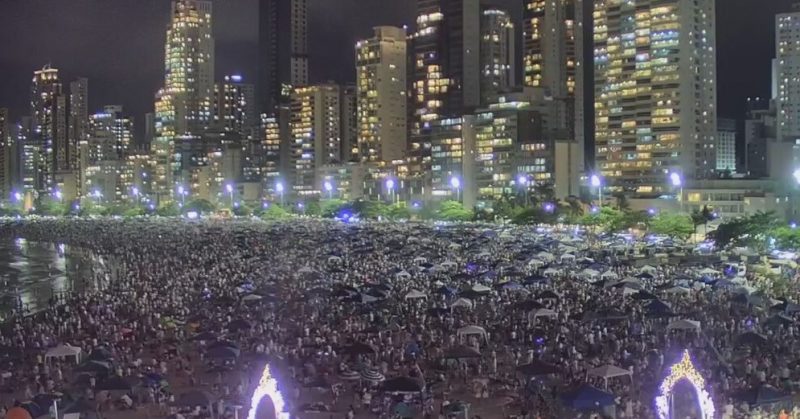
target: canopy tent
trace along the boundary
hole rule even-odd
[[[592,376],[602,378],[604,381],[604,388],[608,388],[608,380],[612,378],[624,376],[628,376],[632,379],[632,372],[628,370],[616,366],[610,365],[604,365],[587,371],[587,377]]]
[[[657,268],[654,267],[649,265],[644,265],[639,269],[640,273],[645,273],[654,274],[657,272]]]
[[[615,272],[609,270],[605,272],[600,275],[601,279],[615,279],[619,278],[619,275]]]
[[[457,335],[460,341],[462,341],[470,336],[478,336],[485,341],[489,340],[488,339],[487,333],[485,329],[479,326],[473,325],[469,326],[463,327],[457,330]]]
[[[445,269],[452,269],[457,267],[458,266],[455,262],[451,261],[446,261],[442,263],[439,266]]]
[[[470,309],[474,308],[474,304],[471,300],[464,298],[460,298],[454,302],[451,306],[451,309],[459,307]]]
[[[335,256],[331,256],[327,259],[328,263],[341,263],[342,261],[341,257]]]
[[[551,267],[544,270],[543,273],[544,276],[552,276],[557,275],[561,272],[560,271],[554,268]]]
[[[663,291],[664,293],[669,294],[687,294],[691,292],[691,290],[687,288],[678,286],[674,286]]]
[[[546,317],[553,318],[557,317],[557,313],[555,311],[545,308],[541,308],[534,311],[529,312],[528,316],[529,322],[534,322],[540,317]]]
[[[576,256],[572,254],[567,253],[560,255],[560,262],[563,263],[567,261],[573,262],[576,260]]]
[[[720,274],[720,272],[716,270],[709,268],[705,268],[701,270],[700,269],[699,274],[704,275],[716,275]]]
[[[53,358],[72,358],[74,357],[76,364],[80,362],[81,352],[82,354],[82,348],[78,347],[71,346],[67,344],[63,344],[50,349],[46,352],[45,357],[45,361],[49,360]]]
[[[403,270],[401,271],[400,271],[395,274],[395,278],[400,279],[410,279],[411,277],[410,273],[404,270]]]
[[[535,259],[535,258],[528,261],[527,266],[533,268],[538,268],[545,265],[545,262],[539,259]]]
[[[600,272],[593,269],[586,268],[579,275],[582,277],[586,278],[591,279],[597,278],[600,274]]]
[[[568,408],[578,411],[588,411],[597,410],[606,406],[614,405],[615,401],[615,395],[602,391],[588,384],[583,384],[578,388],[563,395],[562,400]]]
[[[547,252],[542,251],[544,252],[539,252],[536,256],[537,258],[542,260],[544,261],[551,262],[555,260],[554,254]]]
[[[699,331],[701,327],[699,321],[691,320],[686,320],[682,319],[678,320],[672,322],[667,325],[667,330],[694,330]]]
[[[473,291],[479,293],[486,293],[492,290],[491,289],[491,288],[481,284],[476,284],[470,289]]]
[[[405,296],[405,300],[416,299],[427,299],[427,295],[424,293],[418,290],[412,289],[412,290],[408,292]]]

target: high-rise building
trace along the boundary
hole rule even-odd
[[[546,91],[558,104],[557,115],[559,125],[566,128],[569,136],[579,143],[580,147],[584,145],[584,100],[584,80],[582,67],[584,42],[583,36],[584,0],[525,0],[523,14],[523,85],[533,87],[544,87]],[[597,4],[598,10],[606,5],[602,2]],[[621,3],[616,0],[611,0],[612,6]]]
[[[716,164],[715,147],[717,126],[716,103],[716,79],[715,14],[714,0],[602,0],[595,2],[594,29],[596,166],[613,190],[642,194],[657,194],[670,190],[667,173],[678,172],[685,180],[713,178]]]
[[[291,141],[289,146],[288,183],[287,188],[291,188],[299,195],[318,194],[320,189],[317,180],[317,170],[326,164],[342,162],[341,91],[340,86],[333,84],[323,84],[314,86],[295,88],[291,97],[291,121],[290,125]]]
[[[275,114],[281,104],[288,104],[293,87],[299,87],[308,85],[308,0],[259,0],[259,80],[258,84],[261,112]]]
[[[38,186],[42,183],[42,178],[43,172],[39,169],[42,165],[41,161],[43,157],[40,145],[34,134],[32,117],[27,116],[21,118],[17,125],[15,130],[16,142],[20,150],[20,165],[19,169],[20,185],[24,190],[36,190]]]
[[[778,141],[794,142],[800,139],[800,11],[776,15],[776,57],[775,64],[777,92],[776,102],[777,108],[777,137]]]
[[[243,137],[250,134],[251,129],[259,125],[255,100],[255,85],[244,83],[241,75],[229,75],[224,77],[224,81],[215,85],[215,93],[216,96],[214,116],[216,125],[221,129],[240,133]]]
[[[32,159],[28,164],[32,169],[33,182],[31,186],[39,192],[49,191],[55,184],[55,171],[67,168],[68,164],[67,152],[68,148],[67,143],[66,98],[63,93],[58,70],[46,65],[43,69],[34,72],[31,92],[32,138],[28,138],[30,155],[25,157]]]
[[[180,170],[182,162],[172,159],[175,153],[176,141],[193,141],[200,137],[213,121],[214,83],[214,40],[212,30],[212,5],[210,1],[192,0],[173,0],[170,23],[166,32],[165,55],[165,76],[164,87],[156,94],[155,115],[155,140],[152,147],[156,160],[155,175],[153,191],[159,199],[172,195],[174,174]]]
[[[375,162],[399,160],[404,157],[407,145],[407,109],[406,76],[407,50],[405,29],[388,26],[375,27],[375,35],[371,38],[356,43],[356,64],[358,140],[355,149],[360,160],[367,162]]]
[[[777,121],[775,105],[775,100],[765,104],[760,101],[748,101],[748,110],[744,126],[745,147],[744,172],[747,176],[754,178],[767,178],[770,174],[769,166],[767,161],[769,144],[777,142]]]
[[[11,161],[13,156],[11,154],[11,139],[9,121],[9,115],[8,108],[0,108],[0,197],[6,198],[8,197],[12,187],[11,180]]]
[[[718,118],[718,128],[715,147],[716,151],[716,172],[732,174],[736,172],[736,135],[737,129],[736,124],[736,120],[725,118]]]
[[[481,29],[480,57],[481,83],[480,87],[481,95],[481,104],[487,104],[495,101],[500,94],[508,91],[516,85],[516,67],[515,28],[510,15],[507,11],[495,8],[485,8],[481,13],[480,31]]]
[[[354,153],[354,148],[357,148],[358,140],[358,102],[357,89],[355,85],[343,85],[341,88],[340,112],[341,118],[341,162],[347,162],[352,161],[357,154],[357,149]]]
[[[79,157],[78,152],[80,142],[85,140],[88,135],[89,112],[88,95],[88,79],[84,78],[80,78],[70,83],[69,122],[69,143],[68,152],[70,169],[77,169]]]

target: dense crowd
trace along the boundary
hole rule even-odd
[[[266,362],[272,365],[289,412],[300,417],[511,417],[534,418],[581,417],[656,418],[653,401],[671,365],[687,350],[706,382],[720,418],[738,418],[795,413],[792,393],[800,386],[800,330],[796,321],[800,306],[753,290],[753,278],[716,256],[684,256],[684,249],[666,240],[651,245],[621,237],[591,239],[574,230],[560,232],[523,227],[397,223],[344,223],[308,220],[273,223],[240,220],[183,222],[178,220],[44,219],[7,222],[0,227],[0,235],[85,249],[101,261],[91,279],[92,289],[31,316],[8,319],[0,336],[0,398],[10,419],[22,407],[34,417],[47,412],[55,398],[62,412],[98,412],[109,418],[145,417],[246,417],[250,398]],[[695,395],[680,383],[675,388],[676,417],[702,417]],[[46,354],[65,347],[81,349],[81,361]],[[794,278],[786,264],[781,274]]]

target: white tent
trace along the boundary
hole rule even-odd
[[[640,272],[644,273],[648,273],[653,274],[657,272],[657,268],[654,267],[650,265],[645,265],[640,268]]]
[[[258,301],[262,299],[263,297],[259,295],[255,294],[251,294],[244,296],[242,299],[242,301],[250,302],[253,301]]]
[[[476,255],[477,258],[487,258],[491,257],[491,254],[489,252],[485,251],[482,252]]]
[[[406,301],[407,300],[412,299],[426,299],[427,295],[424,293],[418,290],[412,289],[412,290],[408,292],[405,296]]]
[[[539,259],[547,261],[553,261],[555,258],[553,254],[546,252],[545,253],[544,251],[539,253],[535,256]]]
[[[615,279],[619,278],[619,275],[615,272],[609,270],[601,274],[600,277],[603,279]]]
[[[470,299],[462,298],[460,298],[454,302],[451,306],[451,310],[452,308],[461,307],[471,309],[473,308],[474,304]]]
[[[472,287],[472,291],[479,293],[482,293],[491,291],[491,288],[481,284],[477,284]]]
[[[427,261],[427,259],[423,257],[417,257],[413,259],[413,262],[417,264],[426,263]]]
[[[700,322],[692,320],[677,320],[668,324],[667,329],[670,330],[693,330],[700,331]]]
[[[396,273],[395,276],[398,279],[410,279],[411,277],[410,273],[404,270],[401,271]]]
[[[45,357],[46,361],[53,358],[61,358],[74,357],[76,364],[80,362],[80,356],[82,351],[80,347],[76,347],[65,344],[64,345],[60,345],[50,349],[46,352]]]
[[[462,341],[470,336],[476,336],[474,335],[480,336],[483,340],[487,340],[487,334],[484,328],[474,325],[463,327],[457,330],[457,335],[460,341]]]
[[[543,271],[543,275],[548,276],[556,275],[560,273],[560,271],[554,268],[548,268]]]
[[[592,369],[587,371],[587,378],[590,376],[599,377],[603,379],[605,384],[606,389],[608,385],[608,379],[618,377],[624,376],[628,376],[632,379],[632,375],[631,371],[616,366],[610,365],[605,365],[600,367]]]
[[[691,292],[691,290],[687,288],[678,286],[675,286],[665,290],[664,293],[669,294],[687,294]]]
[[[623,286],[623,295],[625,296],[635,294],[636,294],[640,291],[638,289],[627,287],[629,286],[625,286],[624,288]]]
[[[330,256],[327,261],[329,262],[327,263],[341,263],[342,261],[342,259],[340,257],[336,256]]]
[[[557,313],[550,309],[545,308],[541,308],[536,310],[529,313],[528,318],[529,321],[534,322],[540,317],[548,317],[553,318],[557,317]]]
[[[562,254],[560,258],[560,262],[564,263],[565,261],[569,261],[573,262],[576,260],[576,256],[572,254],[567,254]]]
[[[709,268],[705,268],[700,271],[699,270],[699,274],[704,275],[716,275],[720,273],[719,271]]]
[[[461,249],[462,246],[460,244],[456,243],[452,243],[448,245],[448,248],[452,250],[457,250]]]
[[[304,274],[308,273],[312,273],[314,272],[312,268],[308,266],[304,266],[298,270],[298,273]]]
[[[591,269],[587,268],[580,273],[580,275],[586,278],[595,278],[600,274],[598,271]]]
[[[451,261],[446,261],[442,263],[441,262],[440,266],[446,269],[449,269],[457,267],[457,265],[455,262]]]
[[[528,261],[528,267],[537,268],[542,266],[545,265],[545,262],[541,260],[537,259],[530,259],[532,260]]]

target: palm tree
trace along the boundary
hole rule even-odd
[[[627,198],[624,193],[620,192],[613,194],[616,200],[617,209],[621,211],[626,212],[630,210],[630,204],[627,199]]]

